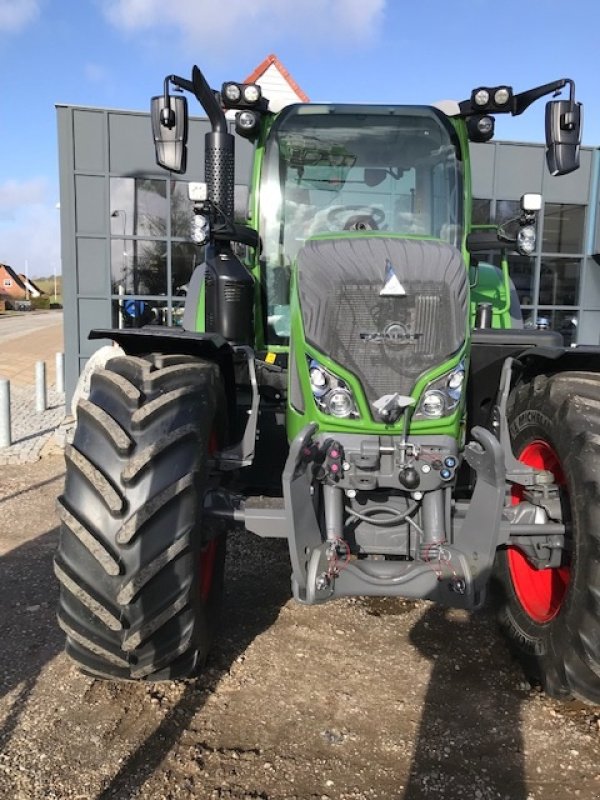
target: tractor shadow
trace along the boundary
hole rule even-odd
[[[63,649],[63,637],[55,622],[55,612],[58,592],[52,569],[52,559],[58,542],[59,528],[57,527],[13,549],[0,558],[0,641],[4,644],[0,648],[0,699],[16,690],[9,712],[0,723],[0,752],[4,750],[18,724],[42,670]]]
[[[411,631],[410,640],[420,653],[434,663],[424,704],[404,799],[477,797],[486,800],[493,798],[509,798],[513,800],[526,800],[528,793],[525,783],[523,746],[520,718],[521,702],[527,702],[527,696],[518,687],[519,676],[507,650],[497,635],[492,612],[487,610],[477,613],[430,607]]]
[[[142,741],[126,759],[117,773],[97,796],[95,800],[105,800],[136,796],[137,792],[152,775],[191,724],[197,714],[235,661],[258,635],[274,624],[282,607],[290,597],[290,574],[288,546],[285,540],[259,540],[248,533],[234,532],[228,534],[227,557],[225,569],[225,593],[219,632],[208,660],[207,669],[196,679],[188,681],[182,695],[153,732]]]

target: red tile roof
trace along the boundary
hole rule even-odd
[[[275,66],[286,80],[292,89],[304,103],[310,102],[310,98],[301,88],[275,54],[269,54],[256,68],[249,76],[245,78],[244,83],[256,83],[272,64]]]

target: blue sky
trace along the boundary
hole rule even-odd
[[[227,79],[242,79],[270,53],[275,52],[311,99],[397,103],[427,103],[446,98],[465,99],[476,85],[512,84],[517,92],[565,76],[576,81],[578,98],[585,103],[584,144],[600,146],[600,68],[599,64],[600,4],[597,0],[503,0],[281,0],[0,0],[0,65],[3,87],[0,120],[0,260],[22,271],[27,259],[32,277],[60,270],[56,120],[55,103],[146,110],[151,95],[160,93],[165,73],[189,75],[192,63],[199,63],[213,86]],[[524,141],[543,141],[543,102],[539,102],[521,118],[498,119],[496,138]]]

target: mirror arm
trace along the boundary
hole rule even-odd
[[[573,109],[575,104],[575,85],[573,80],[569,79],[562,79],[525,91],[514,96],[514,104],[512,114],[515,116],[522,114],[532,103],[544,96],[552,93],[556,95],[559,91],[569,84],[570,90],[570,108]]]

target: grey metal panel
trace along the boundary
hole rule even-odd
[[[578,344],[589,344],[596,345],[600,344],[600,311],[588,311],[580,313],[580,317],[578,333]]]
[[[57,112],[59,155],[60,197],[61,213],[61,248],[64,340],[65,344],[65,387],[67,404],[69,404],[79,373],[77,345],[79,335],[78,328],[76,286],[74,195],[73,165],[74,161],[73,109],[58,107]]]
[[[542,189],[545,202],[586,204],[588,200],[592,155],[592,151],[583,149],[580,153],[580,168],[576,171],[564,176],[553,177],[545,169]]]
[[[600,266],[591,257],[585,259],[581,277],[580,301],[583,309],[600,309]]]
[[[104,172],[106,168],[105,159],[105,117],[103,111],[96,111],[80,109],[76,109],[73,113],[74,147],[74,166],[77,171]]]
[[[107,296],[110,292],[110,278],[106,263],[106,243],[104,238],[78,238],[77,243],[77,290],[80,295],[93,296]]]
[[[100,347],[111,342],[107,340],[97,340],[89,341],[87,337],[90,331],[95,328],[111,328],[111,300],[107,297],[105,298],[89,299],[85,298],[79,299],[78,303],[79,319],[79,350],[80,356],[89,356]]]
[[[479,144],[473,143],[470,149],[471,153],[472,191],[473,197],[488,199],[493,197],[494,181],[494,170],[496,147],[494,143]]]
[[[539,192],[542,185],[542,175],[545,168],[544,149],[537,145],[520,145],[502,142],[497,144],[497,152],[495,168],[495,195],[498,199],[509,200],[518,200],[525,192]]]
[[[121,112],[110,112],[108,115],[109,145],[109,172],[125,175],[136,175],[159,174],[163,177],[167,174],[156,165],[154,148],[150,123],[149,115],[134,115]]]
[[[75,175],[75,206],[76,228],[78,234],[96,234],[101,235],[106,232],[106,193],[107,189],[104,177],[99,176]]]

